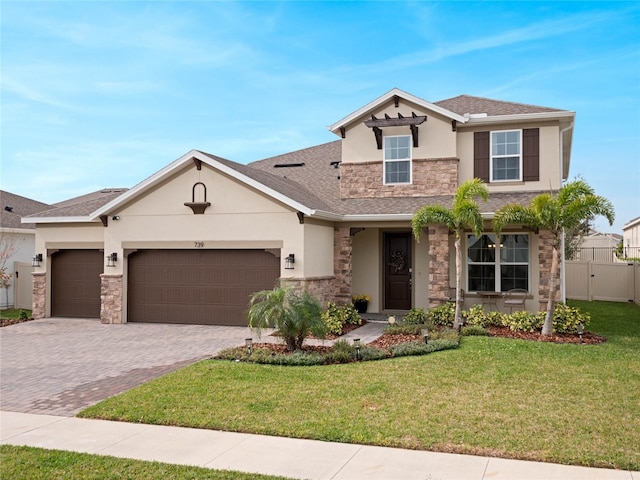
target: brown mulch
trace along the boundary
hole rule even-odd
[[[4,327],[33,320],[33,318],[22,319],[18,318],[14,319],[9,319],[4,318],[0,319],[0,327]]]
[[[543,335],[538,332],[524,332],[512,331],[507,327],[487,327],[492,336],[538,341],[558,343],[574,343],[597,344],[606,342],[606,338],[590,332],[585,332],[582,336],[582,341],[578,334],[571,334],[555,333],[551,335]]]

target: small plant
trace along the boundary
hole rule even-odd
[[[385,334],[394,335],[418,335],[421,333],[421,329],[425,327],[424,325],[420,324],[394,324],[386,327],[384,331]]]
[[[353,303],[358,302],[364,302],[369,303],[371,300],[370,296],[369,296],[365,294],[358,294],[353,296],[352,297],[352,301]]]
[[[504,317],[504,325],[508,327],[513,331],[518,331],[533,332],[538,331],[543,327],[545,312],[534,313],[525,311],[517,311]]]
[[[454,322],[455,312],[455,304],[451,302],[446,302],[436,307],[429,309],[427,313],[428,318],[434,325],[447,326],[452,326]]]
[[[485,328],[479,325],[470,325],[468,326],[463,326],[461,330],[461,336],[488,336],[491,334]]]
[[[343,327],[346,324],[351,324],[360,325],[362,320],[352,303],[344,306],[338,306],[335,304],[330,302],[327,307],[327,308],[322,314],[322,318],[327,328],[327,332],[339,335],[342,333]]]
[[[475,304],[470,308],[462,313],[466,324],[472,326],[479,326],[483,327],[487,326],[487,318],[482,305],[480,304]]]
[[[559,301],[555,306],[553,321],[553,330],[558,333],[577,333],[579,324],[582,324],[586,328],[589,324],[591,319],[589,313],[580,311],[578,307],[571,307]]]
[[[19,315],[20,320],[28,320],[29,318],[28,312],[23,309],[21,309]]]
[[[414,307],[407,313],[403,317],[403,322],[406,324],[424,324],[428,320],[428,316],[424,309],[420,308],[416,308]]]
[[[436,339],[426,344],[420,341],[410,342],[392,346],[390,349],[393,357],[419,355],[423,355],[437,351],[449,349],[454,349],[458,347],[459,343],[457,340]]]

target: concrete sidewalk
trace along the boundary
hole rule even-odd
[[[439,453],[337,443],[185,428],[159,426],[11,412],[0,412],[0,443],[66,450],[169,463],[283,476],[302,479],[367,480],[537,480],[546,479],[579,480],[640,480],[640,472],[589,468],[476,456]]]

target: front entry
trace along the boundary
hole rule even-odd
[[[389,310],[407,310],[411,309],[411,283],[412,263],[411,254],[412,238],[409,232],[388,232],[384,234],[384,266],[385,276],[384,309]]]

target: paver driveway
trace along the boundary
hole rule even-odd
[[[54,318],[27,322],[0,328],[0,409],[7,411],[72,416],[85,407],[176,369],[212,355],[222,348],[241,345],[250,333],[249,328],[193,325],[138,324],[103,325],[98,320]]]

